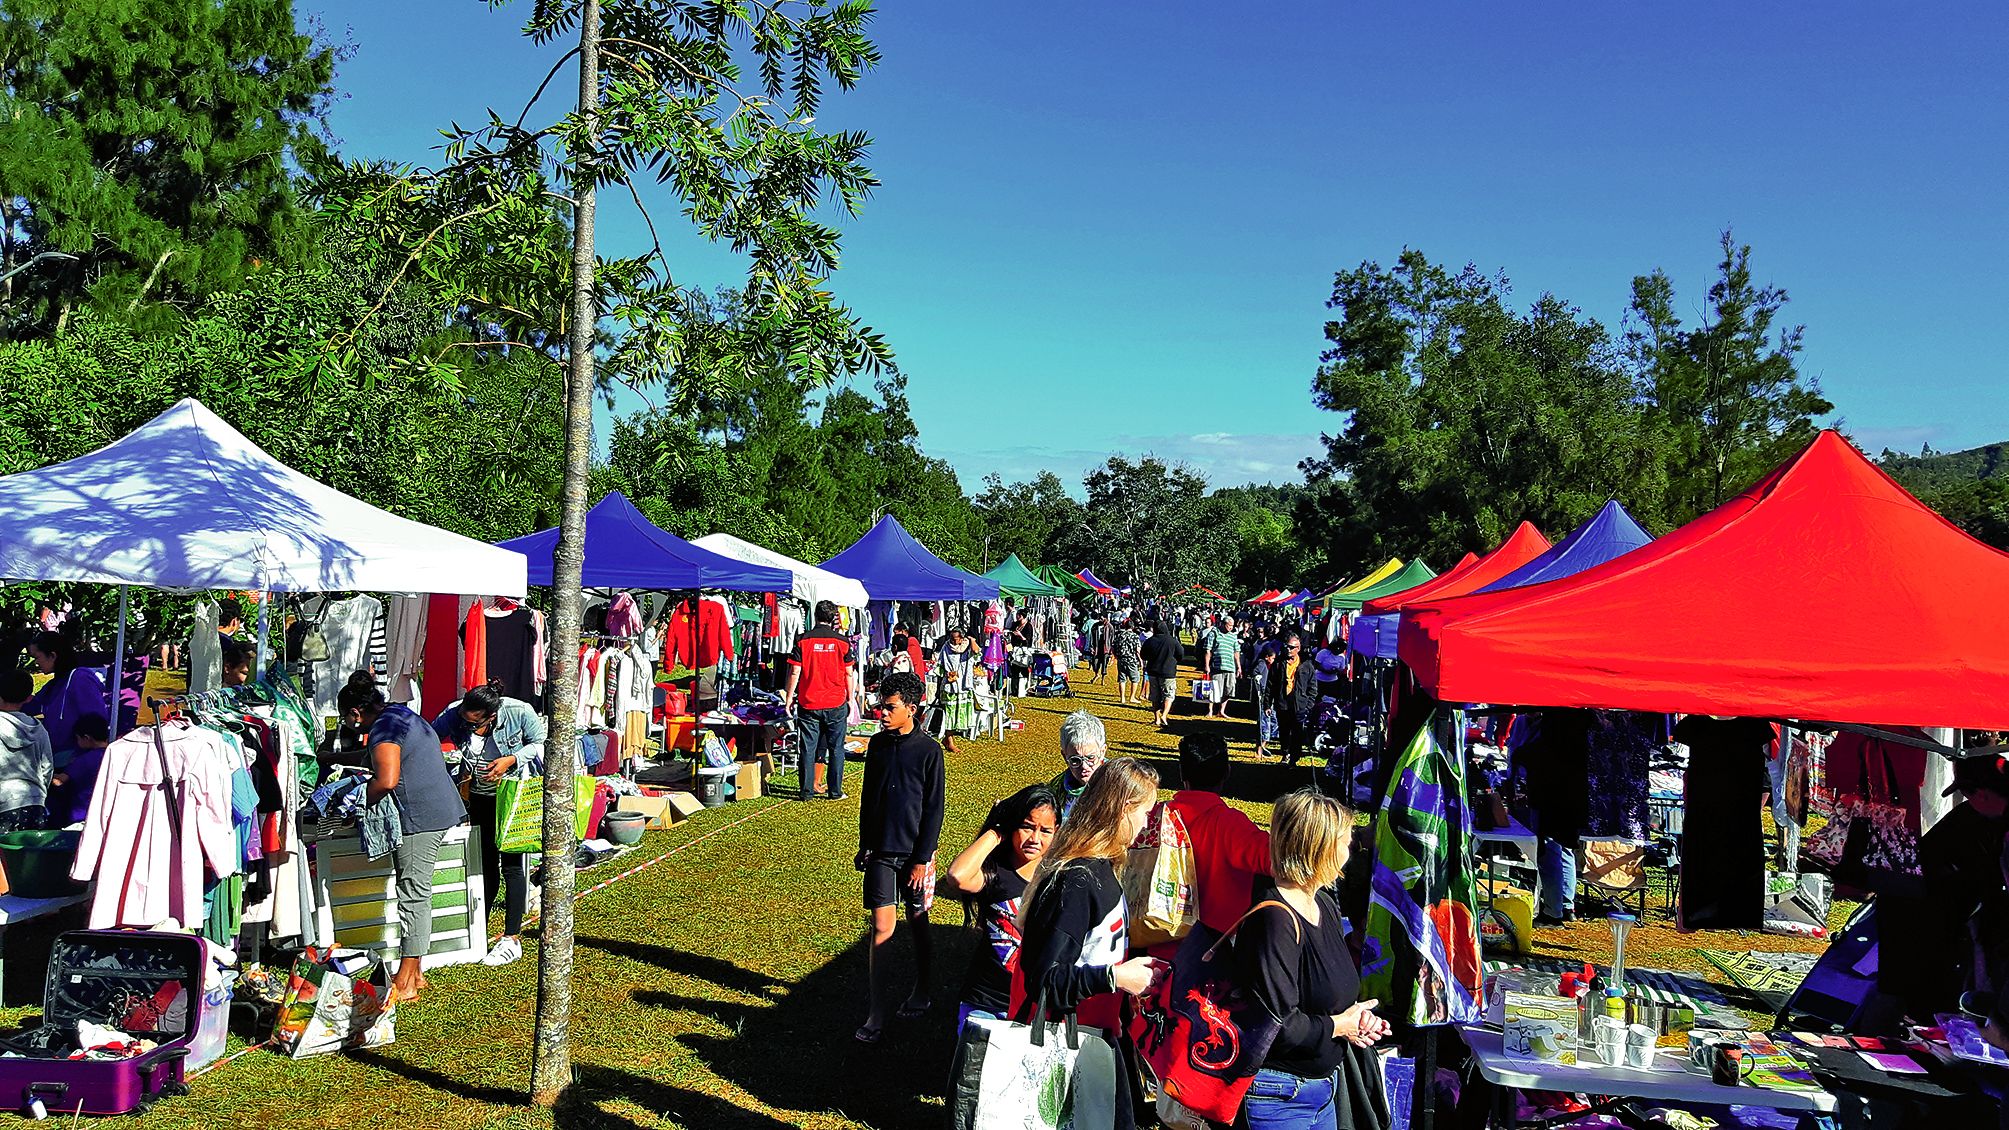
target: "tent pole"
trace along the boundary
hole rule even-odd
[[[130,586],[120,584],[118,616],[114,650],[107,681],[109,734],[112,739],[116,739],[120,733],[123,663],[126,645],[126,629]]]

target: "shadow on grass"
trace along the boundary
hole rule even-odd
[[[649,943],[602,937],[580,935],[576,944],[653,966],[664,971],[710,982],[724,989],[748,995],[772,996],[785,987],[785,983],[722,960]]]
[[[424,1085],[440,1092],[482,1103],[502,1105],[522,1105],[528,1101],[528,1091],[474,1084],[375,1050],[354,1049],[343,1053],[348,1058]]]
[[[653,1007],[691,1011],[714,1017],[734,1031],[731,1037],[690,1034],[681,1038],[720,1075],[774,1108],[798,1111],[836,1111],[853,1120],[877,1127],[914,1127],[938,1124],[945,1118],[939,1099],[945,1089],[953,1047],[956,1004],[974,939],[971,930],[937,922],[930,927],[935,950],[930,1013],[913,1020],[890,1019],[877,1045],[858,1044],[852,1035],[866,1013],[866,945],[862,938],[802,980],[772,1006],[740,1005],[652,991],[637,991],[633,999]],[[904,998],[914,981],[910,928],[902,921],[892,945],[892,961],[887,981],[890,1004]],[[734,1121],[731,1109],[718,1121],[690,1121],[693,1126],[767,1126],[768,1121]]]
[[[792,1125],[770,1116],[747,1109],[727,1099],[669,1085],[636,1074],[603,1066],[580,1066],[575,1083],[562,1094],[553,1113],[553,1125],[561,1130],[626,1130],[651,1125],[659,1118],[691,1129],[768,1130]],[[639,1121],[618,1109],[623,1104],[638,1107],[655,1116],[648,1122]]]

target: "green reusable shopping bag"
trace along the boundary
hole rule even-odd
[[[511,853],[527,853],[542,851],[543,782],[541,777],[506,777],[497,782],[497,851]],[[583,839],[590,816],[597,782],[592,776],[575,776],[574,795],[574,823],[575,839]]]

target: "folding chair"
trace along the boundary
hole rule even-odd
[[[1648,887],[1646,868],[1646,845],[1635,841],[1615,838],[1583,838],[1579,842],[1577,876],[1580,895],[1587,891],[1621,909],[1629,909],[1636,903],[1636,915],[1645,918]]]

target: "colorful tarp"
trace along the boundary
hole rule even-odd
[[[1889,725],[2009,729],[2009,556],[1970,537],[1913,498],[1837,433],[1827,430],[1790,461],[1723,506],[1641,548],[1562,580],[1408,608],[1400,632],[1399,656],[1444,701],[1630,709]],[[1873,625],[1902,625],[1902,631],[1880,639]]]
[[[795,578],[786,570],[750,563],[703,549],[653,525],[620,491],[611,492],[587,511],[585,525],[585,553],[581,584],[589,588],[623,588],[661,590],[698,589],[782,593],[791,592]],[[560,535],[557,527],[498,543],[499,547],[521,553],[527,558],[529,584],[550,586],[553,576],[553,553]]]
[[[1062,587],[1043,580],[1026,567],[1017,555],[1013,553],[982,575],[996,582],[1002,594],[1017,597],[1031,597],[1036,596],[1063,597],[1067,594]]]
[[[1077,578],[1098,592],[1108,595],[1116,591],[1114,587],[1100,580],[1089,570],[1085,568],[1076,574]]]
[[[961,570],[939,559],[916,540],[889,513],[853,545],[823,563],[824,569],[860,580],[876,600],[921,601],[956,600],[989,600],[999,595],[996,581]]]
[[[1362,609],[1366,614],[1378,614],[1396,611],[1409,604],[1473,592],[1524,565],[1551,547],[1549,541],[1529,523],[1524,521],[1497,547],[1468,566],[1455,569],[1433,580],[1399,593],[1394,593],[1363,602]]]
[[[1372,585],[1354,591],[1335,593],[1324,600],[1324,607],[1330,610],[1357,611],[1365,601],[1386,594],[1400,592],[1430,580],[1438,575],[1422,560],[1411,560],[1395,573]]]
[[[1350,593],[1360,591],[1378,584],[1402,570],[1405,564],[1402,559],[1391,557],[1387,562],[1359,579],[1351,582],[1341,583],[1319,594],[1321,599],[1340,593]]]
[[[1380,1000],[1379,1013],[1415,1025],[1477,1022],[1482,1011],[1482,968],[1476,915],[1477,887],[1470,861],[1472,828],[1465,796],[1463,760],[1435,741],[1435,718],[1424,725],[1398,758],[1377,820],[1361,968],[1361,998]]]

